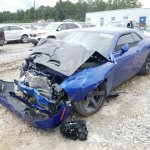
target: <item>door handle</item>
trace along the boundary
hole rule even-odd
[[[140,53],[140,50],[135,51],[138,53]]]

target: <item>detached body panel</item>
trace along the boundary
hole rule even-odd
[[[62,104],[57,114],[53,115],[49,115],[46,113],[40,111],[40,110],[33,106],[27,103],[25,99],[19,96],[15,93],[14,92],[14,84],[13,82],[9,82],[1,81],[1,86],[2,88],[0,92],[0,103],[5,107],[14,113],[18,116],[32,125],[40,129],[45,130],[53,129],[54,128],[61,124],[65,119],[71,112],[72,111],[71,106],[68,106],[64,104]]]

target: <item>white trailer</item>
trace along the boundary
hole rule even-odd
[[[124,9],[112,10],[96,12],[92,12],[86,13],[86,23],[96,25],[97,27],[101,26],[105,26],[111,23],[116,22],[121,22],[134,21],[142,25],[143,26],[150,26],[150,8],[133,8],[131,9]]]

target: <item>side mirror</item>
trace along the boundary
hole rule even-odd
[[[61,31],[61,28],[58,28],[57,31]]]
[[[129,50],[129,45],[128,44],[124,44],[121,48],[121,56],[123,54]]]

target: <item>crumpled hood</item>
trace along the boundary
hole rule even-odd
[[[39,44],[37,47],[35,47],[33,51],[30,55],[30,56],[34,56],[33,62],[36,64],[41,64],[54,70],[64,75],[68,76],[72,75],[85,61],[96,51],[90,51],[83,47],[79,45],[75,45],[67,43],[62,41],[58,41],[54,39],[46,39],[40,43]]]

